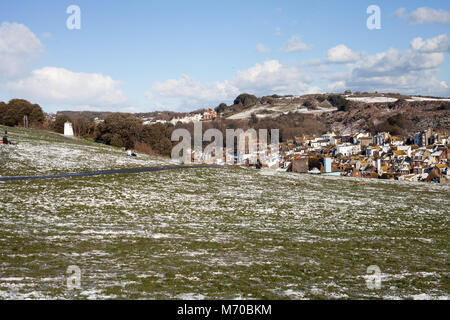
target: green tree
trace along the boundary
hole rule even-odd
[[[162,124],[155,124],[153,125],[145,125],[142,131],[141,137],[141,141],[150,146],[153,150],[157,152],[161,155],[170,155],[172,147],[172,143],[170,139],[172,131],[173,130]]]
[[[64,127],[66,122],[72,122],[72,119],[68,117],[69,116],[63,114],[59,114],[58,116],[57,114],[55,121],[52,123],[51,128],[55,132],[63,134],[64,132]]]
[[[254,113],[251,113],[251,117],[249,121],[250,124],[252,125],[256,125],[258,122],[258,118],[256,114],[257,113],[252,112]]]
[[[103,123],[100,123],[96,128],[95,135],[97,139],[101,139],[107,144],[113,145],[119,147],[134,148],[135,141],[139,141],[143,127],[142,125],[142,121],[133,115],[124,113],[114,113],[106,117]]]
[[[341,95],[330,95],[328,98],[328,100],[333,107],[335,107],[340,111],[348,111],[351,107],[351,103],[346,98]]]
[[[93,120],[89,120],[89,122],[86,118],[82,117],[79,117],[73,120],[73,126],[74,134],[79,137],[92,137],[95,131],[95,123]]]
[[[20,99],[11,99],[8,103],[4,112],[2,123],[9,126],[23,125],[23,121],[25,114],[28,118],[29,124],[42,124],[44,120],[44,114],[41,108],[38,104],[33,104],[26,100]]]
[[[3,102],[0,101],[0,124],[4,125],[5,123],[4,124],[4,119],[7,109],[7,104]]]
[[[245,108],[252,106],[258,103],[259,101],[259,99],[255,96],[250,94],[244,93],[242,94],[241,94],[234,100],[234,104],[236,105],[240,104]]]
[[[223,113],[224,111],[227,107],[228,106],[224,103],[220,103],[219,106],[216,107],[215,110],[217,113]]]

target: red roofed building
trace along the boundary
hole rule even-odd
[[[217,117],[217,115],[216,111],[210,108],[211,109],[209,109],[205,112],[203,114],[203,119],[204,121],[213,120]]]

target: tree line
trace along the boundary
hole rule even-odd
[[[45,118],[44,114],[41,108],[38,104],[33,104],[26,100],[20,99],[11,99],[8,103],[0,102],[0,124],[8,126],[24,126],[24,117],[26,116],[28,120],[28,124],[31,126],[42,126]]]
[[[51,126],[52,130],[60,133],[64,133],[64,124],[67,120],[73,124],[74,134],[79,137],[87,138],[91,138],[100,143],[122,148],[132,149],[149,154],[169,156],[172,149],[171,134],[173,129],[166,125],[160,124],[144,125],[141,119],[131,114],[125,113],[111,113],[102,122],[96,123],[95,121],[80,117],[73,119],[64,114],[58,115]]]

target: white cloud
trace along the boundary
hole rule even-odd
[[[423,52],[431,53],[434,52],[446,52],[450,51],[450,40],[447,35],[443,34],[427,40],[425,41],[421,38],[420,37],[414,38],[411,42],[411,48],[418,51]]]
[[[341,45],[336,46],[328,50],[327,54],[327,58],[328,62],[333,63],[345,63],[354,62],[361,58],[360,57],[361,55],[353,52],[352,50],[345,46],[346,45],[341,44]]]
[[[327,73],[332,71],[332,68],[328,65],[319,65],[312,68],[313,73],[314,72],[320,73],[324,73],[328,72]]]
[[[434,23],[441,24],[450,24],[450,14],[448,11],[441,9],[436,9],[425,7],[421,7],[411,13],[409,16],[408,22],[411,24],[430,24]]]
[[[328,92],[334,93],[339,92],[340,92],[346,89],[346,82],[344,81],[339,81],[332,83],[327,86]]]
[[[329,88],[341,88],[344,82],[347,88],[357,91],[378,91],[382,92],[390,91],[413,94],[449,95],[450,91],[446,88],[444,84],[436,78],[436,74],[444,60],[444,55],[442,51],[448,50],[448,46],[446,36],[439,36],[437,37],[425,40],[418,38],[414,39],[411,43],[411,48],[404,51],[400,51],[396,49],[392,49],[372,55],[361,55],[358,60],[348,65],[348,71],[343,73],[335,74],[327,76],[326,79],[334,81]]]
[[[144,96],[146,97],[150,100],[154,98],[154,94],[149,90],[148,89],[145,93],[144,91]]]
[[[52,38],[52,34],[49,32],[44,32],[42,35],[42,37],[47,39]]]
[[[275,30],[275,35],[277,36],[281,36],[281,28],[280,27],[276,27]]]
[[[146,95],[156,103],[161,103],[165,106],[170,106],[174,109],[190,109],[207,105],[216,105],[221,102],[231,103],[237,94],[246,92],[259,96],[275,94],[302,94],[322,92],[320,88],[315,85],[311,72],[327,72],[320,77],[326,91],[339,92],[348,89],[355,91],[361,91],[398,92],[408,94],[426,94],[442,96],[450,96],[450,90],[447,81],[438,80],[436,76],[445,58],[444,52],[448,50],[448,37],[443,35],[428,39],[416,38],[411,41],[411,48],[402,51],[395,49],[391,49],[371,55],[362,52],[356,53],[343,44],[328,50],[326,59],[315,59],[300,63],[298,68],[284,65],[279,60],[269,60],[262,63],[258,63],[247,69],[238,71],[228,80],[220,82],[200,82],[186,75],[180,78],[154,83]],[[329,73],[335,63],[345,63],[343,70],[335,73]],[[300,67],[308,68],[309,72],[303,72]],[[163,102],[160,98],[167,98]]]
[[[232,83],[242,91],[246,91],[258,95],[263,95],[271,93],[281,93],[279,94],[289,93],[296,94],[305,91],[308,86],[306,85],[313,81],[312,77],[302,72],[297,68],[283,66],[278,60],[270,60],[264,62],[264,64],[258,64],[246,70],[238,71],[233,78]]]
[[[442,53],[421,53],[410,49],[403,52],[401,52],[395,49],[389,49],[388,51],[369,56],[357,62],[353,70],[355,72],[359,75],[366,76],[378,75],[382,74],[397,75],[408,73],[408,72],[435,68],[442,64],[444,57]]]
[[[22,79],[8,82],[7,89],[12,93],[16,95],[33,101],[37,101],[42,104],[61,104],[69,106],[78,106],[82,105],[100,107],[111,107],[123,104],[127,101],[119,88],[120,82],[112,79],[111,77],[95,73],[76,73],[63,68],[45,67],[44,68],[32,71],[30,75]]]
[[[317,58],[313,58],[315,59],[310,59],[306,61],[302,61],[300,64],[300,66],[304,66],[308,67],[315,66],[319,66],[323,63],[321,59]]]
[[[300,69],[296,68],[285,67],[277,60],[270,60],[260,64],[256,64],[250,68],[236,72],[232,79],[219,82],[200,82],[186,75],[182,75],[180,79],[170,79],[166,81],[154,83],[146,93],[146,95],[155,101],[161,103],[160,99],[177,99],[181,101],[181,104],[174,108],[186,108],[201,107],[206,105],[217,104],[221,102],[231,103],[238,94],[245,92],[259,96],[272,94],[276,93],[281,94],[300,94],[320,92],[320,88],[309,85],[313,80],[312,76],[302,73]]]
[[[309,50],[313,47],[311,46],[307,45],[300,40],[300,36],[296,35],[294,35],[289,39],[287,43],[281,50],[288,53],[305,51]]]
[[[43,47],[39,39],[23,24],[3,22],[0,26],[0,78],[7,78],[16,77],[22,75],[30,61],[34,58],[42,51]]]
[[[270,49],[264,46],[264,45],[260,43],[258,44],[257,45],[255,50],[259,53],[265,53],[270,51]]]
[[[180,79],[170,79],[163,82],[157,82],[152,85],[151,89],[146,92],[147,97],[155,98],[157,96],[165,98],[178,98],[182,100],[185,105],[193,106],[198,105],[198,106],[213,103],[213,102],[230,100],[238,94],[238,89],[232,85],[229,81],[217,82],[211,82],[213,83],[206,82],[202,83],[187,75],[182,75]]]
[[[400,17],[398,18],[404,17],[406,10],[406,8],[399,8],[394,14],[395,17]]]

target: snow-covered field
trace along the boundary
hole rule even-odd
[[[450,102],[450,99],[444,99],[432,98],[416,97],[411,97],[411,99],[408,99],[406,100],[411,102],[418,101],[435,101],[446,102]]]
[[[141,298],[145,299],[176,298],[209,299],[217,298],[308,299],[327,298],[446,299],[449,295],[448,243],[450,186],[442,185],[299,175],[279,172],[224,168],[168,171],[143,174],[119,175],[0,183],[0,299],[73,298],[89,299],[110,298]],[[68,266],[78,266],[81,271],[81,289],[69,290],[66,285]],[[367,267],[377,265],[381,271],[381,289],[369,289],[366,284],[369,277]],[[84,149],[82,145],[54,142],[67,145],[65,151]],[[104,150],[104,157],[114,159],[115,149]],[[98,160],[99,166],[106,166],[103,161]]]
[[[14,146],[8,146],[0,145],[0,176],[35,175],[54,173],[79,172],[96,170],[111,169],[117,169],[135,167],[147,167],[168,164],[168,160],[141,154],[136,158],[127,157],[126,152],[122,149],[114,148],[100,144],[77,139],[69,139],[56,134],[49,136],[39,132],[34,132],[31,134],[27,130],[15,128],[16,129],[9,129],[9,139],[18,144]],[[1,133],[6,127],[0,126]]]
[[[390,103],[398,101],[398,99],[397,98],[385,97],[356,97],[346,96],[346,99],[351,101],[355,101],[367,103]],[[419,97],[411,97],[410,99],[406,99],[406,101],[410,102],[421,101],[435,101],[446,102],[450,101],[450,99],[429,98]]]
[[[265,118],[270,117],[275,118],[281,115],[286,114],[290,112],[308,114],[319,114],[328,112],[332,112],[337,110],[337,108],[328,108],[316,107],[316,110],[311,110],[306,107],[302,105],[296,104],[285,104],[287,105],[261,106],[252,107],[241,112],[227,118],[231,120],[236,120],[249,119],[254,112],[258,118]],[[263,113],[267,111],[270,113]]]
[[[399,99],[387,97],[346,97],[347,100],[354,101],[362,102],[367,103],[384,103],[395,102]]]

